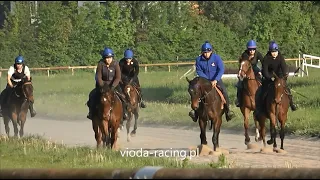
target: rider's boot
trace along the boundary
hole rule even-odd
[[[289,93],[288,98],[289,96],[290,106],[292,111],[295,111],[299,108],[294,104],[293,100],[293,97],[291,93],[291,91],[288,87],[287,89]]]
[[[146,105],[143,99],[143,96],[140,91],[140,100],[141,98],[140,103],[140,107],[142,108],[146,108]]]

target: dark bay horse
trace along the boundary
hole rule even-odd
[[[242,98],[241,97],[240,107],[239,107],[243,115],[244,119],[244,123],[245,135],[244,133],[245,138],[245,142],[246,146],[250,142],[250,138],[248,134],[249,124],[249,117],[250,113],[256,109],[255,98],[256,92],[258,88],[261,84],[255,77],[254,71],[250,61],[246,59],[240,59],[240,69],[238,75],[239,79],[243,85],[243,90],[242,90],[240,95]],[[258,137],[257,137],[259,133],[258,126],[258,121],[253,121],[255,122],[256,132],[256,142]]]
[[[22,137],[24,136],[24,125],[26,121],[27,115],[29,108],[29,103],[34,103],[33,88],[33,84],[32,86],[31,78],[29,82],[26,77],[25,77],[20,80],[12,82],[15,86],[10,93],[6,94],[9,95],[9,96],[7,100],[7,105],[3,107],[3,117],[5,128],[6,133],[9,137],[10,131],[9,124],[10,120],[12,121],[14,129],[14,136],[18,138],[18,131],[21,138]],[[20,125],[20,130],[18,129],[18,125]]]
[[[201,144],[205,145],[207,144],[206,135],[206,131],[207,121],[210,120],[214,125],[213,131],[212,142],[214,146],[214,151],[216,151],[216,148],[219,147],[219,137],[220,129],[222,122],[222,117],[224,113],[224,108],[223,106],[224,102],[218,92],[217,87],[213,88],[210,81],[204,78],[200,77],[196,77],[192,80],[189,80],[187,76],[186,78],[189,84],[188,91],[191,98],[191,108],[197,112],[199,117],[198,120],[200,128],[200,136]]]
[[[103,141],[103,145],[107,147],[111,147],[111,149],[116,149],[117,147],[117,138],[118,130],[123,114],[122,103],[118,96],[116,94],[114,90],[113,90],[108,86],[103,86],[105,87],[100,89],[100,100],[98,104],[98,106],[97,113],[94,113],[92,123],[93,129],[95,134],[95,138],[97,143],[97,148],[101,147]]]
[[[283,143],[285,135],[284,129],[287,118],[287,115],[289,107],[289,98],[286,86],[286,77],[278,77],[274,72],[273,75],[275,78],[274,82],[269,85],[268,89],[267,94],[265,98],[266,102],[265,106],[266,112],[258,117],[257,117],[254,112],[254,118],[255,118],[259,121],[260,131],[259,130],[261,137],[258,139],[263,140],[264,146],[266,146],[265,137],[265,122],[266,118],[270,119],[270,132],[271,138],[267,142],[270,146],[272,143],[274,148],[278,147],[277,146],[276,141],[276,123],[278,126],[278,122],[280,122],[280,129],[281,149],[285,149],[283,147]]]
[[[130,104],[128,106],[130,107],[128,108],[129,114],[129,118],[126,123],[127,135],[127,141],[130,142],[130,136],[134,136],[136,135],[137,125],[137,121],[139,117],[139,93],[133,82],[133,80],[132,78],[129,82],[125,82],[123,83],[124,87],[123,90],[126,97],[129,101]],[[132,117],[134,116],[135,119],[134,128],[130,134],[129,136],[129,134],[131,123]]]

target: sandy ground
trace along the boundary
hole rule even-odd
[[[261,153],[260,149],[263,145],[254,142],[254,134],[251,132],[251,142],[257,144],[259,148],[248,150],[244,142],[243,131],[238,132],[222,129],[220,135],[220,147],[229,151],[226,156],[231,167],[252,167],[256,168],[261,167],[299,167],[320,168],[320,138],[306,138],[291,136],[286,136],[284,143],[285,153],[278,153],[274,152],[268,153]],[[174,149],[186,150],[191,146],[197,146],[200,142],[198,125],[195,123],[194,128],[178,127],[169,127],[164,126],[152,127],[147,127],[142,125],[138,126],[137,135],[131,138],[131,142],[127,142],[126,131],[125,127],[120,133],[119,146],[123,151],[127,148],[132,149],[148,150],[161,149],[175,150]],[[96,144],[90,120],[68,121],[62,121],[28,117],[25,127],[25,135],[34,134],[44,135],[46,138],[69,145],[84,145],[95,146]],[[211,155],[209,156],[197,156],[192,158],[191,161],[199,163],[217,161],[217,156]],[[211,140],[212,132],[207,132],[207,139],[209,147],[213,147]],[[0,134],[5,134],[3,121],[1,117],[0,124]],[[11,130],[10,135],[13,136],[13,129],[11,124]],[[276,142],[280,145],[280,139]]]

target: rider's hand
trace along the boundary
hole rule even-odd
[[[275,77],[273,77],[272,76],[271,81],[274,81],[275,79]]]
[[[215,81],[211,81],[212,87],[215,87],[217,83],[217,80],[213,80]]]
[[[262,76],[262,73],[260,72],[258,72],[259,76]]]
[[[10,88],[14,88],[13,84],[8,84]]]

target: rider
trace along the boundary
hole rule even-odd
[[[105,85],[111,86],[111,89],[116,90],[116,92],[119,96],[122,102],[123,106],[123,119],[128,119],[127,108],[127,104],[125,96],[120,92],[122,92],[119,86],[119,83],[121,79],[121,74],[119,64],[115,59],[114,61],[114,54],[112,49],[108,48],[104,48],[104,50],[102,54],[102,58],[98,63],[96,73],[96,82],[95,89],[90,93],[88,102],[87,103],[89,110],[89,114],[88,112],[87,118],[92,120],[93,116],[92,112],[93,112],[95,107],[96,107],[97,102],[99,102],[100,94],[99,88],[101,88]]]
[[[245,50],[242,54],[240,59],[248,59],[251,63],[256,79],[260,82],[261,82],[261,78],[262,74],[260,69],[257,65],[259,60],[262,65],[263,56],[260,52],[256,50],[257,46],[255,41],[253,40],[249,40],[247,43],[247,50]],[[243,87],[241,82],[239,79],[238,82],[236,86],[237,88],[237,96],[236,101],[235,103],[237,107],[240,107],[241,97],[241,92]],[[240,61],[239,63],[241,63]]]
[[[122,82],[126,81],[128,82],[132,79],[136,86],[134,86],[138,89],[140,96],[140,106],[141,108],[145,108],[146,106],[143,100],[142,99],[142,95],[139,81],[138,77],[139,71],[139,62],[132,56],[134,55],[132,50],[128,49],[126,49],[124,53],[124,58],[123,58],[119,61],[119,65],[121,70],[122,75],[121,73]]]
[[[29,67],[25,65],[23,56],[20,55],[15,58],[15,63],[11,66],[10,67],[7,74],[7,85],[5,89],[2,92],[0,96],[0,114],[1,118],[3,116],[1,107],[5,107],[4,106],[7,102],[8,98],[15,87],[16,83],[14,82],[15,83],[11,82],[15,80],[20,80],[25,77],[26,77],[29,82],[31,77]],[[33,104],[31,101],[29,104],[29,108],[31,116],[32,117],[34,117],[36,115],[36,111],[34,109]]]
[[[284,58],[280,52],[279,49],[278,45],[273,41],[269,44],[269,50],[266,55],[263,59],[262,70],[263,79],[262,81],[262,85],[258,90],[256,96],[256,114],[258,117],[262,111],[263,113],[263,106],[262,108],[264,97],[265,99],[265,92],[268,91],[268,85],[274,81],[274,76],[273,78],[272,72],[276,73],[277,76],[282,77],[288,77],[288,68]],[[293,111],[297,110],[297,106],[293,103],[292,95],[290,90],[287,85],[287,89],[289,93],[290,106],[292,110]]]
[[[212,86],[214,87],[217,85],[221,87],[222,88],[222,92],[226,100],[226,104],[224,106],[227,121],[231,120],[235,116],[231,110],[230,112],[229,105],[229,100],[227,92],[223,82],[221,78],[224,73],[224,64],[221,58],[218,54],[214,54],[212,51],[212,45],[207,41],[201,46],[202,54],[196,58],[196,72],[198,76],[205,78],[211,81]],[[189,112],[189,116],[194,120],[192,121],[196,122],[198,118],[196,111],[192,110]]]

